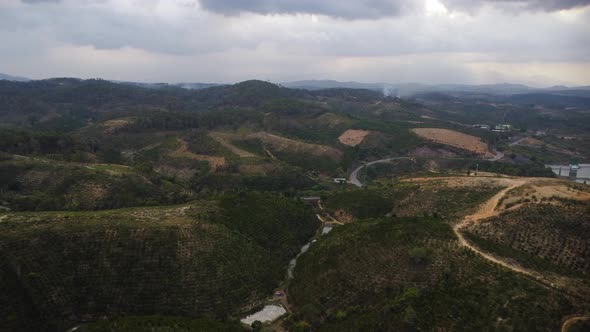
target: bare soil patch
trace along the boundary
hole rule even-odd
[[[338,138],[341,143],[345,145],[352,146],[356,146],[360,144],[370,132],[368,132],[370,131],[350,129],[346,131]]]
[[[117,130],[125,127],[132,122],[128,119],[115,119],[113,120],[109,120],[102,123],[100,124],[105,128],[104,131],[106,133],[113,133],[117,131]]]
[[[470,151],[475,153],[492,157],[493,155],[489,150],[489,148],[487,144],[481,141],[481,139],[477,137],[452,130],[437,128],[415,128],[411,130],[419,136],[428,140]]]
[[[509,178],[500,177],[474,176],[458,176],[456,177],[432,177],[412,178],[401,181],[406,182],[410,182],[419,183],[430,186],[451,187],[470,187],[493,186],[498,186],[503,187],[508,185],[514,181]]]
[[[541,146],[545,143],[537,139],[530,137],[528,137],[521,141],[521,143],[526,145]]]
[[[590,193],[586,191],[581,190],[582,187],[562,180],[548,179],[540,179],[536,180],[530,180],[528,183],[508,192],[500,203],[502,209],[513,209],[518,207],[524,203],[528,203],[553,202],[553,198],[572,199],[582,201],[590,200]]]

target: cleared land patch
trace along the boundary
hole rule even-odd
[[[114,120],[109,120],[102,123],[101,124],[104,128],[105,133],[113,133],[119,129],[125,127],[132,122],[131,121],[130,119],[112,119]]]
[[[415,128],[411,130],[419,136],[428,140],[443,144],[449,145],[455,147],[476,153],[488,156],[492,156],[486,143],[482,142],[480,138],[474,136],[451,130],[438,128]]]
[[[554,202],[559,202],[559,199],[573,199],[583,201],[590,200],[590,193],[584,190],[582,186],[561,180],[543,179],[537,180],[529,180],[529,183],[509,191],[500,202],[499,207],[506,209],[512,209],[527,203]]]
[[[253,139],[251,138],[259,139],[266,145],[273,150],[280,151],[300,152],[305,153],[309,153],[315,156],[323,156],[328,157],[334,160],[338,160],[342,157],[343,153],[339,150],[329,146],[316,144],[307,143],[283,137],[265,132],[258,132],[253,134],[248,135],[247,138]]]
[[[337,139],[342,143],[342,144],[350,146],[356,146],[361,143],[370,132],[369,131],[361,130],[350,129],[346,131]]]
[[[218,142],[222,145],[227,148],[232,152],[242,158],[257,157],[254,154],[240,148],[231,143],[231,140],[236,136],[230,133],[218,132],[211,132],[209,135]]]
[[[177,139],[179,144],[179,148],[168,154],[172,157],[181,158],[187,158],[195,160],[204,161],[208,162],[212,169],[215,170],[219,166],[223,166],[225,163],[225,159],[224,157],[204,155],[205,154],[197,154],[190,151],[187,142],[181,139]]]

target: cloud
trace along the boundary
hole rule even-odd
[[[399,16],[407,10],[414,7],[420,1],[406,0],[399,0],[395,1],[389,0],[309,0],[242,0],[238,1],[230,0],[200,0],[201,7],[206,10],[220,14],[227,15],[238,15],[244,12],[261,14],[265,15],[270,14],[315,14],[347,19],[371,19],[394,16]]]
[[[21,0],[23,3],[30,4],[50,3],[57,3],[61,1],[62,0]]]
[[[296,14],[315,14],[351,20],[360,19],[375,19],[387,17],[395,17],[403,15],[414,10],[424,8],[425,0],[242,0],[238,1],[232,0],[200,0],[201,7],[205,10],[219,14],[230,16],[246,13],[252,13],[266,15],[283,14],[287,15]],[[472,13],[484,6],[496,7],[516,12],[539,11],[545,11],[549,12],[586,6],[590,5],[590,0],[440,0],[435,2],[444,4],[448,9],[468,12]]]
[[[590,8],[556,11],[555,8],[572,8],[585,5],[585,1],[451,0],[367,0],[361,1],[339,0],[240,0],[44,0],[25,0],[0,0],[0,70],[30,77],[64,76],[99,77],[127,80],[170,81],[216,81],[231,82],[253,78],[270,79],[276,82],[312,78],[392,82],[409,81],[467,83],[487,83],[506,80],[522,82],[538,76],[552,77],[556,80],[586,84],[590,66],[590,15]]]
[[[441,0],[449,9],[456,10],[462,10],[472,12],[484,6],[498,7],[507,10],[516,12],[537,11],[543,11],[550,12],[571,9],[590,5],[590,0]]]

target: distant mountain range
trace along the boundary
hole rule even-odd
[[[0,80],[16,81],[27,82],[25,81],[30,81],[30,79],[22,77],[13,76],[5,74],[0,73]]]
[[[152,83],[134,82],[130,82],[112,81],[116,83],[120,83],[129,84],[146,88],[153,88],[157,89],[160,88],[173,87],[177,87],[190,90],[197,90],[202,89],[224,85],[225,84],[207,83],[184,83],[186,82],[180,83]]]
[[[590,86],[567,87],[562,85],[545,88],[535,88],[520,84],[512,84],[508,83],[476,85],[456,84],[444,84],[398,83],[394,84],[381,82],[373,83],[366,83],[351,81],[342,82],[333,80],[302,80],[300,81],[284,82],[278,85],[288,88],[308,90],[313,91],[318,90],[342,88],[353,89],[363,89],[382,92],[385,96],[400,97],[407,97],[435,93],[439,93],[457,96],[470,95],[483,95],[506,96],[521,94],[547,94],[590,98]],[[126,81],[111,81],[122,84],[129,84],[146,88],[160,89],[173,87],[191,90],[196,90],[227,85],[227,84],[192,82],[170,83],[150,83]],[[26,82],[32,79],[4,74],[0,73],[0,80],[19,81]]]
[[[342,82],[330,80],[306,80],[302,81],[298,81],[282,83],[284,87],[312,90],[317,90],[335,88],[343,88],[366,89],[378,91],[382,91],[385,95],[400,97],[404,97],[428,93],[448,93],[452,94],[461,93],[499,95],[509,95],[531,93],[546,93],[564,95],[590,97],[590,86],[573,87],[557,86],[546,88],[533,88],[525,85],[504,83],[500,84],[473,85],[453,84],[443,84],[433,85],[417,83],[403,83],[399,84],[379,83]]]

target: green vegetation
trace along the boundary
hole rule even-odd
[[[356,218],[373,218],[383,216],[392,210],[394,202],[388,197],[384,191],[372,189],[358,189],[354,190],[337,192],[329,196],[326,203],[326,207],[329,211],[344,210]]]
[[[587,320],[581,320],[577,321],[570,326],[567,330],[566,332],[582,332],[590,330],[590,320],[586,319]]]
[[[222,174],[216,173],[194,178],[191,185],[195,190],[203,192],[248,191],[246,190],[257,191],[280,192],[287,195],[294,195],[294,192],[311,189],[317,183],[313,180],[299,168],[286,166],[273,170],[263,175],[252,175]]]
[[[421,173],[426,173],[426,166],[423,160],[394,160],[387,163],[379,163],[366,167],[362,168],[358,175],[359,179],[366,180],[367,183],[371,183],[376,180],[386,178],[392,180],[394,180],[399,177],[407,177]]]
[[[590,272],[590,251],[578,243],[584,243],[590,236],[590,203],[574,202],[563,202],[559,205],[542,203],[538,204],[528,204],[516,210],[506,212],[496,217],[481,222],[466,229],[466,237],[484,250],[495,253],[504,257],[511,257],[524,266],[542,271],[547,271],[579,277],[586,277]]]
[[[298,253],[301,246],[311,238],[319,226],[319,222],[307,204],[292,198],[276,196],[271,194],[249,193],[240,192],[235,194],[227,194],[221,200],[220,205],[222,209],[220,221],[229,228],[234,230],[251,238],[262,247],[268,250],[282,261],[286,262]]]
[[[313,246],[308,253],[300,258],[289,290],[290,298],[297,308],[297,319],[312,323],[317,331],[382,331],[442,329],[460,331],[522,330],[544,330],[557,328],[564,312],[572,310],[573,304],[566,298],[517,275],[496,267],[458,245],[450,227],[436,218],[394,218],[363,221],[339,227]]]
[[[483,161],[479,162],[473,162],[473,160],[467,168],[473,172],[476,168],[475,164],[478,163],[480,172],[481,171],[510,175],[515,176],[538,177],[555,177],[555,175],[550,168],[545,167],[545,165],[540,163],[518,164],[512,164],[500,162]]]
[[[495,186],[483,186],[475,188],[469,186],[463,187],[448,187],[437,181],[433,180],[420,185],[404,182],[346,191],[339,191],[328,196],[325,207],[330,211],[343,210],[357,218],[371,218],[384,216],[388,213],[398,216],[432,216],[444,218],[453,218],[464,214],[466,208],[474,207],[492,196],[499,190]]]
[[[8,314],[0,316],[0,326],[33,326],[45,331],[62,331],[82,318],[94,320],[104,316],[157,314],[221,320],[241,314],[261,304],[283,278],[288,260],[316,230],[318,222],[308,206],[293,199],[260,194],[241,195],[221,197],[221,203],[204,201],[184,206],[128,209],[111,211],[15,213],[3,216],[0,225],[0,252],[3,263],[0,278],[0,285],[10,289],[0,300],[0,312]]]
[[[46,160],[38,159],[19,158],[0,162],[0,199],[7,202],[8,207],[14,210],[42,211],[47,210],[93,210],[146,205],[172,204],[186,201],[190,196],[184,188],[168,181],[156,173],[149,167],[131,169],[116,165],[83,166],[74,164],[50,162]]]
[[[179,317],[158,316],[136,317],[132,316],[108,321],[100,321],[95,323],[82,325],[78,330],[81,332],[140,332],[150,331],[155,332],[242,332],[249,331],[238,322],[220,322],[202,319],[196,320]]]
[[[565,109],[567,98],[539,97],[542,107],[528,105],[536,96],[491,97],[484,95],[423,95],[413,100],[385,97],[377,91],[344,89],[310,91],[291,89],[259,80],[189,91],[166,85],[149,88],[100,80],[54,79],[24,83],[0,81],[0,323],[0,331],[38,331],[61,332],[84,321],[79,331],[243,331],[236,319],[261,307],[284,279],[287,264],[318,231],[320,223],[314,213],[351,222],[319,237],[298,262],[294,279],[285,285],[293,311],[282,324],[291,331],[493,331],[527,331],[556,329],[563,316],[588,310],[588,303],[578,303],[483,260],[457,243],[449,224],[498,192],[499,187],[459,180],[450,185],[443,180],[403,181],[408,175],[432,176],[471,171],[478,165],[480,171],[521,176],[554,176],[542,163],[588,159],[588,112],[584,109]],[[511,211],[467,230],[466,237],[486,250],[513,258],[525,266],[588,279],[588,206],[555,199]],[[419,127],[448,128],[480,137],[492,147],[507,153],[502,162],[483,161],[469,153],[422,140],[410,130]],[[370,186],[358,190],[331,180],[364,161],[410,155],[419,158],[375,165],[362,171]],[[530,136],[537,129],[551,132],[533,146],[508,145],[511,134],[470,128],[473,123],[511,123],[520,134]],[[348,129],[371,131],[355,148],[342,144],[337,138]],[[316,211],[296,197],[321,195],[326,211]],[[272,326],[254,323],[254,330],[267,331]],[[230,145],[254,153],[249,156]],[[585,100],[568,100],[577,106]]]

